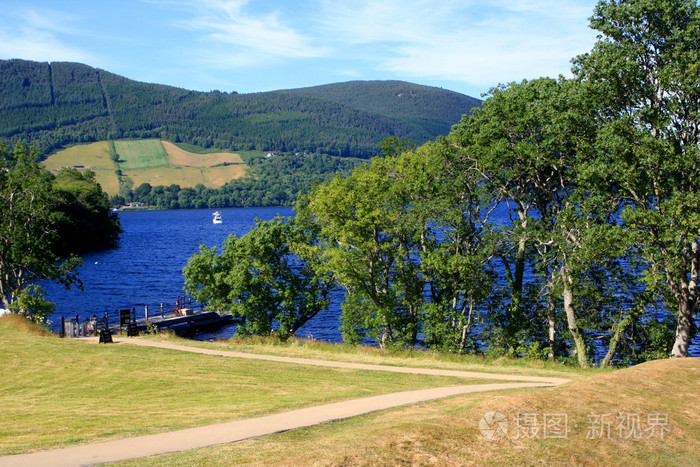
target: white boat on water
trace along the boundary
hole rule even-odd
[[[221,224],[222,222],[221,213],[217,211],[213,213],[213,218],[212,222],[215,224]]]

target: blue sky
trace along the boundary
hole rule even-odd
[[[164,84],[200,91],[218,90],[245,93],[311,86],[353,80],[400,80],[440,87],[478,97],[500,83],[569,74],[571,57],[591,50],[597,34],[587,26],[596,0],[176,0],[0,0],[0,59],[22,58],[27,60],[80,62],[140,81]]]

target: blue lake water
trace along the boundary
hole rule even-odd
[[[42,284],[50,300],[57,304],[56,311],[50,318],[56,331],[60,326],[61,317],[74,318],[78,314],[82,318],[95,314],[100,318],[106,310],[111,312],[124,308],[136,308],[140,312],[146,304],[152,311],[162,303],[173,305],[178,297],[184,295],[182,270],[191,256],[199,251],[199,245],[220,246],[229,234],[244,235],[255,225],[255,219],[270,220],[277,215],[286,216],[294,215],[291,208],[280,207],[276,208],[237,208],[221,209],[223,224],[212,224],[212,210],[123,211],[118,214],[124,231],[118,248],[84,255],[84,263],[79,275],[83,283],[84,291],[73,288],[66,290],[62,286],[51,283]],[[329,310],[317,316],[298,332],[300,336],[335,342],[340,342],[339,319],[340,309],[338,303]],[[230,337],[236,329],[232,326],[227,326],[215,331],[195,335],[194,338],[202,339]]]
[[[277,215],[286,216],[294,215],[292,208],[235,208],[221,209],[223,224],[212,224],[212,210],[123,211],[118,214],[124,231],[118,248],[84,255],[84,264],[80,271],[80,277],[84,286],[84,292],[74,288],[66,290],[58,284],[43,283],[49,299],[57,304],[56,312],[50,318],[56,331],[60,326],[61,316],[73,318],[78,314],[82,318],[124,308],[136,308],[141,314],[145,304],[153,311],[162,303],[173,305],[178,297],[184,295],[182,270],[191,256],[199,251],[199,246],[203,244],[209,247],[220,246],[230,233],[243,236],[255,225],[255,219],[270,220]],[[299,330],[298,335],[331,342],[340,342],[340,293],[336,297],[329,310],[322,312]],[[226,326],[214,331],[203,332],[192,337],[196,339],[228,338],[235,332],[235,326]],[[690,350],[692,356],[700,356],[700,337],[695,337]]]

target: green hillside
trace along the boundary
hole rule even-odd
[[[62,62],[49,63],[20,60],[2,60],[0,65],[0,142],[10,146],[22,139],[37,147],[46,155],[70,144],[129,138],[155,138],[232,151],[255,150],[289,153],[302,152],[365,158],[378,154],[378,143],[388,136],[405,137],[418,145],[445,133],[480,101],[463,95],[441,89],[400,82],[352,82],[302,89],[249,94],[213,92],[204,93],[161,85],[142,83],[82,64]]]
[[[469,109],[481,105],[479,100],[454,92],[432,87],[423,86],[401,81],[354,81],[297,89],[286,91],[297,95],[321,99],[357,109],[361,111],[391,117],[400,117],[436,134],[447,134],[453,124],[459,121],[465,112],[465,104]]]

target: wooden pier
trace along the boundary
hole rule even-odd
[[[224,313],[217,311],[204,311],[204,304],[199,304],[179,298],[174,307],[167,307],[162,304],[155,307],[143,306],[143,311],[137,314],[137,308],[125,308],[114,311],[106,311],[98,317],[96,313],[81,320],[79,314],[73,319],[62,318],[61,333],[62,337],[79,337],[96,336],[108,330],[110,334],[125,332],[130,336],[145,332],[159,332],[165,330],[172,330],[179,334],[185,334],[191,331],[207,328],[214,328],[240,322],[242,318],[235,318],[229,313]]]
[[[193,311],[189,314],[176,314],[162,317],[158,315],[150,317],[147,319],[137,319],[136,322],[139,331],[144,331],[151,327],[157,330],[169,329],[178,330],[196,329],[206,327],[220,326],[226,324],[233,324],[240,320],[234,318],[229,314],[220,314],[219,312]]]

